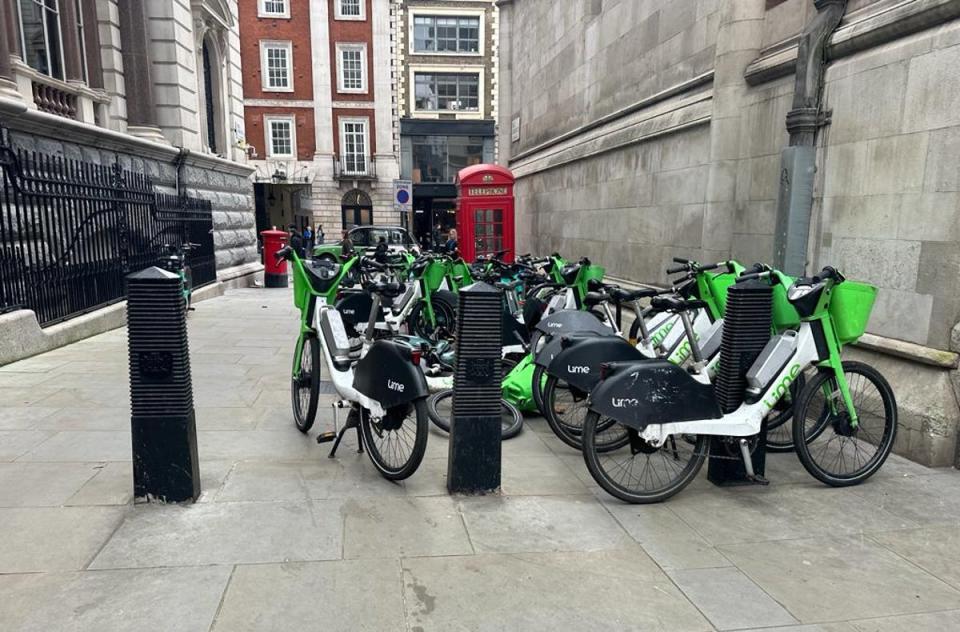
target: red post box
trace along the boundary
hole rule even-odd
[[[285,259],[276,260],[275,254],[286,245],[289,237],[287,232],[279,230],[266,230],[261,232],[263,244],[263,262],[265,269],[265,276],[264,281],[265,287],[276,288],[288,287],[287,264]]]
[[[456,181],[458,195],[457,204],[457,224],[459,248],[463,259],[470,262],[482,255],[490,255],[502,250],[507,250],[505,259],[512,262],[515,254],[514,195],[514,177],[507,168],[491,164],[472,165],[459,171]]]

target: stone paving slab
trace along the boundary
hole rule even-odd
[[[323,394],[315,429],[305,436],[292,426],[287,378],[297,319],[288,290],[248,290],[200,303],[188,319],[203,493],[195,506],[133,506],[125,331],[117,330],[0,369],[0,630],[180,631],[289,630],[688,630],[755,629],[801,632],[936,631],[960,628],[960,472],[926,468],[894,456],[868,484],[835,490],[813,481],[792,454],[768,455],[768,487],[717,489],[702,474],[676,498],[655,506],[628,506],[603,493],[588,474],[580,454],[556,439],[543,419],[528,417],[522,435],[503,444],[503,491],[497,496],[452,499],[446,492],[448,436],[432,427],[425,460],[413,478],[395,484],[379,476],[350,433],[334,460],[314,438],[332,426],[331,394]]]

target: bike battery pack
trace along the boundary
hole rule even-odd
[[[775,377],[779,374],[796,352],[798,345],[798,335],[796,331],[789,330],[770,339],[767,343],[758,357],[746,374],[747,385],[746,396],[755,401],[760,397]]]
[[[340,313],[333,309],[324,309],[320,317],[320,323],[324,340],[331,358],[338,367],[350,365],[352,345],[348,336]]]

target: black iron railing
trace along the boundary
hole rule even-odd
[[[42,326],[53,324],[125,298],[125,276],[158,263],[166,244],[198,243],[202,247],[191,252],[188,261],[195,287],[216,281],[211,202],[204,200],[156,193],[148,176],[122,169],[119,164],[101,165],[11,148],[5,130],[0,129],[0,312],[26,308],[34,310]]]
[[[333,157],[334,165],[334,179],[339,180],[372,180],[376,179],[376,164],[373,156],[357,155],[340,156],[338,155]]]

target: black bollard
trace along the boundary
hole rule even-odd
[[[185,307],[179,276],[155,266],[128,276],[127,311],[130,376],[131,418],[135,502],[173,502],[194,501],[200,494],[200,484],[195,417],[193,402]]]
[[[501,329],[502,292],[490,285],[480,282],[462,289],[459,294],[456,369],[454,381],[453,412],[450,431],[447,488],[450,493],[482,494],[499,490],[501,482],[501,411],[500,407],[502,372],[501,363]]]

